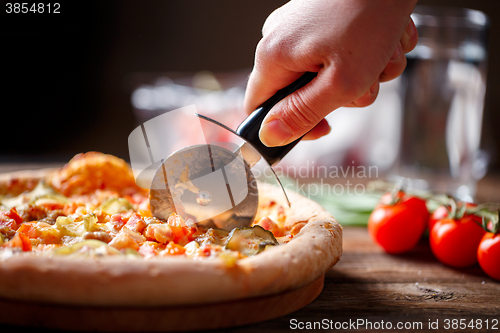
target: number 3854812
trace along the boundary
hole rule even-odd
[[[5,12],[8,14],[26,14],[30,13],[35,14],[41,14],[45,13],[52,14],[59,14],[61,9],[60,3],[32,3],[28,2],[24,3],[20,3],[14,2],[16,3],[6,3]]]

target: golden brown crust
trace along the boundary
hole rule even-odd
[[[39,257],[30,253],[17,254],[0,258],[0,297],[19,300],[78,305],[119,306],[148,306],[210,303],[278,293],[306,285],[321,276],[340,259],[342,252],[342,229],[332,216],[323,210],[317,203],[291,192],[290,199],[292,206],[287,213],[286,225],[292,226],[296,223],[307,221],[307,225],[287,244],[271,248],[256,256],[241,259],[235,267],[229,268],[218,259],[198,260],[177,257],[159,258],[147,260],[112,257],[99,259],[91,258]],[[260,192],[271,198],[281,190],[262,184]]]

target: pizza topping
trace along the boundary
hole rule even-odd
[[[11,229],[16,230],[22,222],[23,221],[21,217],[19,215],[15,207],[14,207],[7,211],[0,212],[0,226],[5,226]]]
[[[260,253],[270,246],[278,245],[277,236],[281,243],[287,243],[294,235],[284,227],[285,212],[282,206],[273,201],[264,204],[253,227],[236,229],[230,232],[220,229],[199,226],[190,219],[185,220],[174,212],[167,220],[161,220],[151,215],[147,193],[136,185],[131,170],[125,162],[113,156],[96,153],[79,154],[63,168],[36,185],[32,183],[25,184],[24,192],[20,189],[15,191],[16,196],[0,196],[0,258],[7,258],[18,253],[31,251],[34,255],[97,256],[120,255],[132,258],[145,258],[180,256],[195,259],[206,260],[211,258],[221,260],[226,267],[233,267],[242,258]]]
[[[272,233],[272,232],[266,230],[258,225],[252,227],[240,228],[236,228],[232,230],[228,237],[229,237],[225,247],[227,249],[238,251],[244,255],[248,256],[257,254],[265,250],[269,246],[278,245],[278,242]]]
[[[203,234],[199,236],[195,239],[196,242],[201,245],[210,244],[214,244],[222,246],[226,244],[228,238],[229,232],[223,229],[216,229],[210,228]]]
[[[151,241],[156,241],[164,244],[174,240],[175,237],[171,227],[165,224],[151,224],[149,225],[148,225],[144,233],[147,239]]]
[[[26,235],[19,233],[17,233],[12,239],[4,245],[8,248],[19,248],[23,250],[21,251],[31,251],[32,249],[32,245],[29,239]]]
[[[109,244],[111,246],[119,250],[131,249],[138,250],[139,250],[140,247],[139,240],[135,238],[128,233],[123,230],[129,230],[125,227],[124,227],[121,232],[117,234]]]
[[[62,210],[55,209],[57,210],[48,211],[46,217],[40,219],[40,222],[44,222],[50,225],[54,225],[56,221],[59,216],[66,216]]]
[[[108,223],[111,227],[113,229],[117,231],[119,231],[126,223],[127,222],[121,214],[114,214],[110,217],[110,221]]]
[[[224,250],[219,255],[220,261],[221,259],[224,264],[224,265],[230,268],[236,266],[237,262],[237,260],[242,258],[243,256],[239,254],[239,252]]]
[[[76,221],[72,216],[63,217],[63,216],[58,217],[54,226],[58,230],[60,231],[63,236],[67,236],[78,237],[82,236],[86,232],[90,232],[100,230],[96,225],[97,218],[93,214],[89,214],[84,216],[80,221]]]
[[[134,209],[133,205],[126,199],[124,198],[111,197],[101,204],[98,208],[103,212],[110,215],[112,214],[116,214],[130,210]]]
[[[278,237],[283,236],[283,229],[279,227],[279,225],[272,220],[272,219],[267,216],[261,219],[256,225],[258,225],[267,230],[272,232],[274,236]]]
[[[131,230],[140,233],[146,228],[146,224],[139,214],[133,214],[128,220],[125,226]]]
[[[68,199],[56,191],[51,186],[47,185],[44,181],[40,181],[35,188],[31,191],[26,193],[22,193],[17,196],[8,198],[10,197],[3,198],[0,202],[2,206],[8,209],[15,207],[18,209],[22,209],[26,208],[30,205],[37,206],[42,206],[46,205],[50,209],[58,209],[62,208],[65,204],[69,202]]]
[[[185,253],[186,251],[186,249],[182,246],[171,241],[172,242],[169,242],[165,248],[165,250],[161,251],[160,254],[161,256],[170,255],[181,255]]]
[[[83,239],[88,240],[92,239],[101,241],[107,243],[109,243],[113,238],[111,235],[105,232],[101,231],[95,231],[93,232],[87,232],[83,235]]]
[[[185,250],[185,254],[189,257],[193,257],[197,254],[200,247],[200,246],[196,241],[192,241],[184,246]]]
[[[40,220],[47,217],[47,213],[48,211],[45,207],[32,205],[33,204],[29,204],[27,207],[19,209],[19,214],[22,219],[22,221],[27,222],[33,221]]]
[[[96,256],[119,255],[121,254],[121,252],[105,243],[98,240],[84,240],[86,241],[79,242],[70,246],[61,247],[53,250],[52,253],[56,255],[73,255]]]

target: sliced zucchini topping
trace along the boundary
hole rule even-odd
[[[133,205],[126,199],[125,198],[121,198],[111,197],[101,204],[98,208],[102,211],[110,215],[115,214],[117,214],[125,211],[134,209]]]
[[[211,228],[209,228],[205,233],[195,239],[196,242],[201,245],[208,244],[214,244],[222,246],[225,245],[229,235],[229,232],[223,229]]]
[[[248,256],[255,255],[265,250],[269,246],[273,246],[278,245],[278,242],[272,233],[257,225],[252,227],[238,228],[233,229],[230,233],[225,248],[230,250],[237,251],[244,255]]]

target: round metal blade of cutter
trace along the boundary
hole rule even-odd
[[[248,226],[253,222],[258,206],[258,192],[256,180],[249,167],[241,157],[227,149],[213,144],[202,144],[188,147],[173,153],[159,166],[152,180],[150,191],[150,205],[153,215],[160,219],[167,219],[174,212],[186,219],[191,218],[197,223],[209,227],[215,227],[228,230],[238,227]]]

